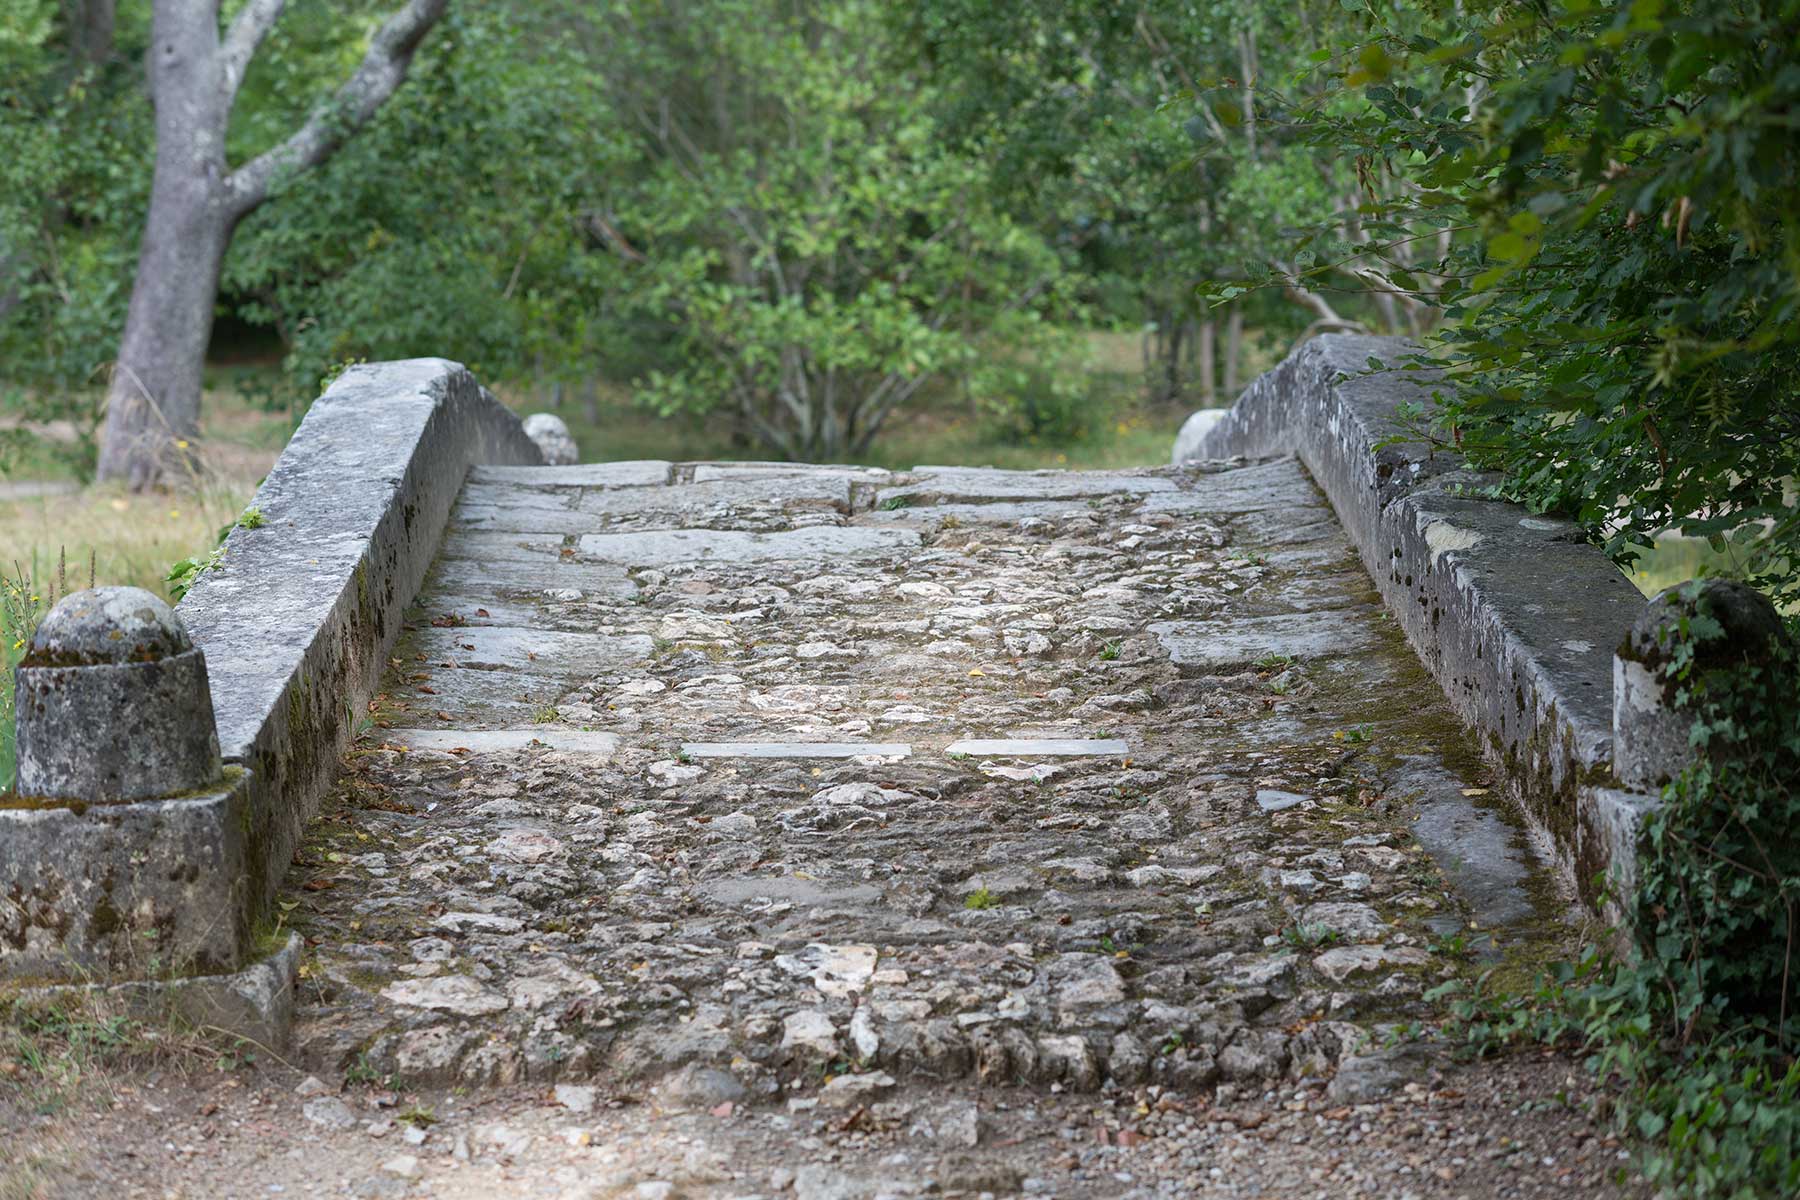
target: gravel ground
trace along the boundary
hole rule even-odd
[[[1533,1054],[1434,1071],[1382,1101],[1354,1106],[1332,1103],[1318,1086],[1281,1089],[1219,1105],[1206,1097],[1147,1087],[1076,1095],[1018,1087],[898,1086],[843,1103],[816,1090],[780,1103],[696,1105],[676,1087],[629,1092],[606,1086],[484,1089],[476,1092],[396,1092],[366,1083],[333,1090],[285,1069],[131,1073],[95,1076],[48,1117],[33,1113],[19,1088],[0,1100],[0,1197],[410,1196],[662,1200],[763,1196],[776,1200],[862,1200],[879,1196],[1230,1197],[1584,1197],[1648,1195],[1643,1188],[1614,1181],[1630,1164],[1618,1139],[1588,1115],[1596,1098],[1581,1067],[1561,1056]],[[409,1135],[425,1112],[433,1122]]]

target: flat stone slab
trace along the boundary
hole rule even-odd
[[[573,558],[573,547],[567,547],[569,554],[564,556],[563,533],[545,528],[541,531],[520,532],[483,529],[452,529],[446,535],[438,553],[442,561],[462,560],[496,564],[511,563],[558,565],[567,557]]]
[[[1266,813],[1280,812],[1307,802],[1311,798],[1306,795],[1278,789],[1263,788],[1256,791],[1255,800],[1259,808]]]
[[[453,523],[464,510],[472,508],[500,508],[541,510],[547,512],[566,512],[574,506],[585,489],[570,487],[539,488],[520,484],[495,482],[489,483],[469,482],[460,492],[452,516]]]
[[[1205,621],[1166,621],[1147,626],[1177,665],[1209,669],[1245,666],[1269,656],[1284,656],[1302,660],[1348,654],[1368,649],[1375,641],[1371,627],[1373,612],[1359,608]]]
[[[691,478],[694,483],[724,480],[779,476],[799,476],[828,477],[849,481],[878,483],[892,479],[892,473],[884,469],[846,464],[815,464],[747,461],[743,462],[706,462],[693,464]]]
[[[490,559],[441,559],[427,578],[428,595],[419,601],[427,605],[429,593],[445,593],[463,597],[522,597],[531,592],[549,599],[584,599],[600,601],[630,600],[639,590],[623,569],[613,565],[585,563],[572,559],[559,561],[547,556],[540,560],[497,561]]]
[[[874,529],[855,527],[811,527],[773,533],[703,530],[678,530],[581,536],[579,555],[592,560],[648,565],[701,560],[736,563],[817,558],[826,561],[838,557],[895,554],[920,547],[920,534],[910,530]]]
[[[828,743],[725,742],[721,743],[683,743],[682,752],[692,758],[826,759],[869,756],[882,757],[908,757],[912,752],[911,745],[888,743]]]
[[[481,531],[560,536],[602,531],[607,521],[590,513],[577,512],[567,505],[495,505],[464,503],[452,514],[452,531]],[[582,492],[571,490],[566,494],[571,497],[582,496]]]
[[[661,490],[584,494],[575,505],[580,512],[601,516],[626,517],[670,511],[693,512],[748,506],[797,507],[810,509],[829,508],[848,511],[851,482],[844,476],[821,472],[802,474],[752,474],[688,483]]]
[[[717,879],[700,884],[696,890],[710,901],[723,905],[737,905],[756,900],[776,900],[798,905],[816,906],[820,905],[845,906],[868,904],[878,901],[882,895],[880,887],[864,884],[828,886],[813,880],[778,876]]]
[[[559,699],[570,687],[570,679],[553,673],[530,673],[498,669],[461,669],[414,662],[409,665],[409,676],[424,676],[416,681],[396,686],[390,697],[408,706],[408,722],[441,721],[444,729],[509,728],[531,724],[542,710]]]
[[[474,467],[469,474],[469,483],[498,483],[528,487],[586,487],[619,488],[666,485],[670,482],[672,463],[660,460],[628,460],[556,467]]]
[[[1185,481],[1181,489],[1152,495],[1145,502],[1142,513],[1217,514],[1317,509],[1318,515],[1329,515],[1329,503],[1292,457],[1230,471],[1195,475]]]
[[[426,656],[425,670],[448,662],[464,669],[504,669],[530,674],[555,674],[579,678],[594,671],[647,659],[654,651],[653,639],[647,635],[614,636],[486,626],[420,629],[403,641],[402,649]]]
[[[1069,757],[1092,756],[1110,757],[1129,755],[1130,747],[1125,741],[1116,739],[973,739],[956,742],[945,749],[945,753],[984,757]]]
[[[965,524],[1010,525],[1029,519],[1053,521],[1086,516],[1091,511],[1083,500],[1042,500],[1038,501],[1000,501],[982,504],[964,503],[947,503],[925,506],[900,505],[890,509],[879,508],[861,516],[865,520],[887,524],[912,520],[939,522],[954,520]]]
[[[450,617],[470,626],[495,626],[517,628],[554,628],[548,612],[541,601],[514,600],[493,596],[487,597],[437,593],[421,596],[413,609],[408,612],[407,619],[410,624],[423,626]]]
[[[502,497],[497,485],[470,485],[453,516],[452,527],[465,545],[472,531],[518,534],[541,538],[606,532],[622,525],[633,530],[719,524],[735,514],[778,515],[784,512],[849,514],[853,481],[841,475],[823,474],[748,475],[662,488],[523,490],[514,498]]]
[[[895,507],[995,500],[1038,500],[1075,499],[1174,492],[1178,485],[1173,479],[1164,476],[1108,472],[1014,471],[983,468],[923,466],[914,469],[921,478],[910,486],[879,489],[876,507],[891,505]]]
[[[472,754],[503,753],[537,748],[609,758],[621,744],[618,735],[606,732],[548,727],[532,727],[515,729],[477,730],[390,729],[382,731],[381,742],[410,749],[452,752],[465,750]]]
[[[583,532],[570,524],[580,519],[574,514],[573,505],[584,493],[579,489],[538,490],[534,489],[512,489],[503,485],[469,485],[464,490],[450,516],[450,530],[495,530],[532,533],[553,532],[560,534]]]
[[[1489,929],[1528,922],[1534,912],[1528,883],[1540,864],[1524,831],[1512,821],[1498,799],[1484,789],[1466,789],[1460,779],[1424,757],[1408,760],[1396,771],[1393,792],[1416,794],[1413,834],[1466,900],[1478,924]]]

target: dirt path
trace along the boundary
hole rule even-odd
[[[264,1067],[221,1073],[200,1062],[188,1076],[162,1072],[89,1079],[81,1099],[46,1116],[0,1104],[0,1196],[238,1198],[255,1196],[540,1197],[567,1200],[746,1197],[816,1200],[885,1196],[1223,1197],[1422,1198],[1638,1196],[1611,1183],[1626,1161],[1620,1143],[1582,1113],[1592,1101],[1581,1067],[1564,1059],[1533,1057],[1435,1073],[1383,1100],[1347,1106],[1324,1099],[1319,1088],[1286,1085],[1228,1106],[1209,1105],[1202,1095],[1139,1088],[1080,1094],[978,1084],[904,1085],[874,1103],[840,1107],[811,1095],[786,1102],[714,1105],[671,1088],[564,1090],[573,1111],[547,1087],[410,1092],[361,1083],[319,1097],[292,1072]]]

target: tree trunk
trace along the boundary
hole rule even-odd
[[[1243,311],[1241,305],[1233,303],[1228,317],[1224,367],[1224,393],[1228,400],[1235,400],[1239,388],[1244,321]]]
[[[1172,400],[1180,396],[1185,388],[1185,377],[1183,373],[1184,338],[1188,332],[1188,322],[1171,312],[1166,325],[1168,332],[1162,344],[1164,378],[1161,399]]]
[[[253,55],[285,8],[285,0],[245,0],[222,38],[217,0],[154,0],[146,67],[155,115],[155,161],[150,202],[125,329],[110,386],[97,475],[141,491],[164,482],[173,466],[186,462],[198,426],[202,373],[224,255],[238,220],[269,197],[278,182],[322,163],[385,102],[402,81],[417,45],[442,14],[448,0],[410,0],[376,31],[357,71],[291,137],[232,173],[225,155],[226,132],[234,99]],[[83,14],[94,37],[114,12],[111,0],[89,0]]]
[[[1216,375],[1215,366],[1216,322],[1208,320],[1200,324],[1198,343],[1198,362],[1197,373],[1199,384],[1200,407],[1212,407],[1216,402]]]
[[[124,482],[135,491],[163,483],[171,469],[185,464],[198,427],[202,372],[224,253],[239,214],[226,184],[225,129],[230,104],[219,64],[216,12],[211,4],[157,3],[148,55],[157,148],[149,208],[123,337],[110,385],[98,467],[99,479]]]
[[[75,58],[82,63],[96,66],[111,57],[114,43],[116,0],[75,0],[67,8],[71,49]]]
[[[99,463],[100,479],[124,481],[133,491],[157,486],[192,465],[190,448],[197,436],[204,360],[212,326],[219,274],[231,227],[221,214],[184,198],[159,204],[154,193],[119,357],[112,374]]]

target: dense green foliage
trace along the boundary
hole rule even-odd
[[[1010,209],[1031,220],[1071,256],[1080,275],[1112,311],[1144,320],[1153,333],[1158,387],[1172,396],[1190,387],[1203,398],[1242,382],[1240,335],[1246,312],[1257,325],[1297,334],[1315,317],[1351,326],[1318,295],[1248,295],[1221,314],[1205,307],[1202,285],[1281,264],[1293,249],[1286,229],[1331,214],[1356,180],[1348,162],[1314,154],[1296,136],[1267,80],[1291,78],[1339,11],[1335,4],[1256,5],[1054,0],[1026,5],[995,5],[979,0],[930,0],[898,9],[908,39],[946,83],[939,116],[946,134],[992,163],[991,182]],[[1332,80],[1314,80],[1319,97],[1336,87]],[[1221,317],[1228,323],[1222,340],[1213,325]]]
[[[1056,325],[1079,311],[1066,257],[999,203],[980,157],[948,147],[935,121],[934,83],[898,45],[884,5],[868,0],[792,5],[720,0],[678,6],[619,3],[457,6],[424,45],[401,92],[324,166],[293,178],[240,226],[226,261],[219,308],[236,323],[271,330],[285,350],[285,393],[307,398],[337,363],[431,353],[461,358],[489,378],[578,390],[605,376],[663,411],[718,411],[779,455],[826,457],[862,451],[893,410],[931,381],[955,382],[972,406],[1069,409],[1073,343]],[[20,81],[0,98],[0,251],[13,281],[0,309],[8,416],[73,420],[83,437],[68,452],[91,459],[95,412],[77,405],[106,371],[122,322],[150,170],[151,134],[141,72],[148,4],[124,3],[113,41],[90,59],[76,53],[75,7],[50,0],[8,0],[0,48]],[[239,163],[283,136],[353,64],[386,5],[376,0],[316,0],[292,6],[254,58],[232,119],[230,158]]]
[[[285,356],[281,400],[305,399],[338,363],[359,359],[442,353],[474,364],[486,378],[580,394],[602,377],[663,412],[714,412],[777,455],[860,454],[894,411],[932,385],[1025,438],[1076,438],[1099,419],[1066,326],[1142,327],[1157,396],[1205,400],[1244,383],[1252,357],[1244,319],[1286,341],[1318,314],[1279,297],[1252,297],[1215,322],[1196,288],[1275,253],[1279,226],[1335,204],[1354,176],[1339,165],[1320,171],[1303,146],[1261,117],[1254,88],[1230,85],[1237,109],[1201,120],[1178,108],[1201,76],[1291,70],[1330,7],[1263,14],[1177,4],[1001,6],[873,0],[692,0],[681,3],[458,4],[420,48],[406,86],[325,165],[290,179],[239,227],[226,261],[219,308],[228,337],[265,329]],[[148,0],[125,0],[105,45],[84,44],[74,0],[5,0],[0,49],[12,74],[0,97],[0,249],[11,285],[0,306],[7,416],[70,419],[84,436],[98,415],[88,403],[117,346],[146,198],[153,146],[142,69]],[[229,158],[240,163],[282,138],[351,67],[389,4],[379,0],[295,0],[254,57],[232,117]],[[86,438],[65,447],[74,458],[92,457]]]
[[[959,377],[977,398],[1019,388],[1020,359],[1056,352],[1041,317],[1069,311],[1059,256],[997,205],[980,162],[946,149],[931,115],[933,86],[897,54],[880,5],[862,0],[779,7],[748,0],[672,6],[660,1],[610,5],[605,70],[610,106],[630,133],[631,153],[609,188],[600,229],[616,253],[619,318],[662,351],[644,377],[645,396],[662,410],[726,407],[759,439],[787,457],[820,458],[862,452],[893,410],[933,377]]]
[[[1696,715],[1691,740],[1697,760],[1671,789],[1670,802],[1648,820],[1643,843],[1645,863],[1636,898],[1640,938],[1674,977],[1685,1006],[1673,1014],[1683,1023],[1697,1020],[1689,1005],[1709,1004],[1784,1045],[1791,1043],[1795,1003],[1796,904],[1800,902],[1800,711],[1791,702],[1797,668],[1792,644],[1740,651],[1725,658],[1708,651],[1725,640],[1717,617],[1703,608],[1685,619],[1662,669],[1676,704]]]
[[[286,348],[291,385],[309,393],[343,362],[432,354],[458,358],[490,378],[516,377],[549,357],[563,375],[593,368],[593,348],[583,344],[583,309],[599,292],[579,245],[579,217],[616,157],[605,123],[568,119],[570,114],[593,114],[599,102],[596,83],[561,38],[534,39],[529,26],[485,6],[456,6],[431,36],[403,87],[368,128],[321,167],[292,181],[284,193],[252,214],[236,235],[223,277],[223,294],[239,318],[276,330]],[[297,37],[273,48],[299,63],[344,56],[330,36],[312,45]],[[293,88],[266,122],[275,133],[293,122],[309,101],[304,89]]]
[[[1793,233],[1800,206],[1800,141],[1794,127],[1800,92],[1800,5],[1791,0],[1637,0],[1631,3],[1574,2],[1372,9],[1361,43],[1344,46],[1319,69],[1361,83],[1368,104],[1311,109],[1299,121],[1315,145],[1354,155],[1365,184],[1357,221],[1374,245],[1347,240],[1342,224],[1318,229],[1308,247],[1315,279],[1356,254],[1371,286],[1442,307],[1445,323],[1431,358],[1452,373],[1435,429],[1477,463],[1501,471],[1505,495],[1576,515],[1618,555],[1669,527],[1732,543],[1748,577],[1793,598],[1800,523],[1790,499],[1800,460],[1800,263]]]
[[[1416,432],[1498,472],[1500,494],[1575,516],[1618,557],[1670,527],[1711,538],[1752,581],[1787,602],[1800,598],[1800,519],[1790,498],[1800,473],[1800,263],[1794,237],[1800,190],[1794,122],[1800,90],[1800,5],[1789,1],[1577,3],[1368,5],[1358,28],[1318,54],[1314,74],[1354,83],[1361,96],[1295,104],[1293,129],[1317,147],[1355,156],[1359,189],[1355,211],[1313,220],[1295,260],[1309,286],[1329,291],[1355,286],[1440,311],[1442,323],[1417,360],[1446,372],[1436,408],[1420,414]],[[1800,896],[1800,712],[1791,650],[1721,662],[1712,649],[1719,625],[1703,611],[1685,624],[1663,667],[1669,689],[1693,715],[1696,764],[1671,786],[1644,830],[1636,894],[1620,899],[1635,915],[1636,952],[1625,962],[1597,952],[1546,980],[1535,994],[1465,1003],[1461,1013],[1478,1045],[1529,1035],[1588,1046],[1595,1071],[1616,1081],[1621,1122],[1644,1141],[1646,1175],[1671,1195],[1754,1197],[1800,1192],[1800,1069],[1795,1056],[1795,905]]]
[[[147,204],[151,112],[143,101],[140,72],[123,60],[78,54],[52,0],[0,1],[0,360],[7,364],[0,385],[0,413],[34,421],[72,419],[81,437],[56,448],[81,460],[93,458],[92,432],[100,416],[92,402],[84,404],[119,338],[135,260],[135,229]],[[13,426],[0,424],[0,469],[22,448],[22,434]],[[119,24],[119,46],[140,47],[147,29],[127,12]]]

